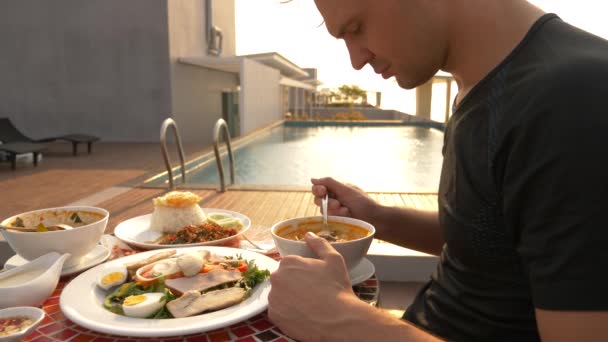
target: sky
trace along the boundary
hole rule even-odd
[[[328,34],[321,17],[312,0],[295,0],[281,5],[281,0],[235,0],[236,10],[236,51],[238,55],[269,52],[277,52],[301,67],[316,67],[318,71],[318,79],[324,83],[320,88],[335,88],[344,84],[355,84],[366,90],[382,92],[382,109],[394,109],[409,113],[415,113],[415,92],[401,89],[393,79],[385,80],[368,66],[359,71],[353,69],[344,43]],[[608,7],[605,0],[529,0],[534,4],[546,11],[556,13],[565,21],[597,35],[608,38],[608,27],[605,23],[605,11]],[[433,102],[432,115],[434,119],[441,118],[445,101],[444,96],[437,96],[438,100]],[[434,93],[444,91],[439,84]]]

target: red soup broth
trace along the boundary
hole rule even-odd
[[[276,235],[288,239],[298,241],[303,241],[306,233],[310,231],[316,234],[322,231],[322,224],[317,221],[305,221],[298,223],[295,228],[291,225],[283,227],[279,227],[276,231]],[[345,242],[360,239],[370,235],[370,232],[366,229],[355,225],[339,222],[328,221],[329,232],[330,231],[335,234],[338,238],[337,242]]]
[[[25,329],[34,323],[34,320],[28,317],[24,316],[16,316],[14,317],[0,318],[0,336],[6,336],[10,335],[15,334]]]

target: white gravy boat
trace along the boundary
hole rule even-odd
[[[51,252],[37,258],[25,264],[9,270],[0,273],[0,309],[17,306],[32,306],[37,307],[41,306],[48,297],[52,294],[58,283],[64,262],[70,255],[69,253],[61,254],[55,252]]]

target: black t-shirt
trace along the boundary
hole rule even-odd
[[[438,267],[428,283],[405,313],[404,318],[442,337],[460,341],[516,341],[539,340],[533,308],[552,310],[608,310],[608,42],[565,23],[555,15],[549,14],[539,19],[516,49],[472,90],[455,110],[446,128],[443,153],[444,159],[439,190],[439,217],[446,243]]]

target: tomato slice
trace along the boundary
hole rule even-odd
[[[202,273],[206,273],[217,270],[232,270],[236,269],[240,272],[245,272],[248,268],[247,264],[245,261],[241,260],[236,260],[234,261],[228,261],[224,263],[220,264],[205,264],[202,270]],[[238,262],[238,266],[233,266],[232,264],[236,262]]]

